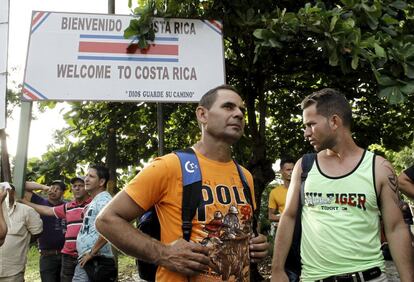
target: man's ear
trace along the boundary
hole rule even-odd
[[[343,125],[342,119],[337,115],[335,114],[333,115],[332,115],[329,122],[332,129],[336,129],[341,126]]]
[[[196,116],[199,123],[203,124],[207,122],[208,116],[208,111],[205,107],[201,106],[198,106],[196,110]]]
[[[104,187],[105,183],[105,179],[104,178],[100,178],[99,181],[100,186],[103,187]]]

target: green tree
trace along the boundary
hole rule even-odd
[[[247,105],[247,117],[246,138],[235,146],[235,154],[246,163],[255,177],[256,197],[259,203],[263,189],[274,176],[271,165],[274,159],[284,154],[299,155],[311,149],[304,144],[300,128],[300,110],[296,105],[313,90],[328,86],[342,90],[352,102],[355,112],[355,137],[361,146],[377,143],[396,148],[409,141],[413,133],[398,125],[413,124],[412,114],[411,45],[412,7],[403,1],[311,1],[307,3],[287,1],[185,1],[139,1],[139,7],[133,11],[142,17],[133,20],[125,33],[126,37],[138,36],[140,48],[145,48],[147,43],[154,35],[151,24],[151,16],[166,16],[221,19],[223,23],[227,81],[238,88]],[[380,87],[380,97],[387,97],[392,104],[408,98],[407,106],[402,106],[408,113],[401,110],[401,106],[391,106],[376,95]]]
[[[403,1],[312,1],[308,3],[287,1],[188,1],[140,1],[135,13],[142,16],[133,19],[125,32],[126,36],[139,36],[138,44],[142,49],[153,37],[151,19],[154,15],[160,16],[222,19],[227,82],[238,88],[247,106],[247,123],[245,136],[234,148],[235,157],[255,175],[256,201],[260,205],[260,197],[266,186],[275,176],[271,166],[274,161],[284,155],[298,156],[313,149],[304,140],[301,129],[301,111],[298,105],[307,94],[322,87],[331,87],[343,91],[352,103],[355,121],[354,126],[355,137],[359,145],[365,147],[375,143],[385,148],[397,151],[413,141],[414,107],[414,97],[406,86],[411,84],[411,55],[402,55],[406,49],[397,46],[411,46],[412,6]],[[156,132],[156,112],[154,104],[138,103],[84,103],[72,103],[72,110],[64,116],[69,126],[57,133],[58,146],[44,162],[53,157],[60,157],[63,164],[70,165],[85,162],[106,162],[109,157],[108,151],[114,153],[114,167],[125,170],[130,166],[137,166],[155,156],[158,143]],[[164,110],[166,152],[193,144],[199,133],[194,116],[194,105],[176,104],[166,104]],[[385,95],[391,81],[398,83],[398,90],[391,95]],[[403,99],[405,104],[394,104]],[[389,97],[390,104],[382,96]]]

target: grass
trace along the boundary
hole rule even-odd
[[[36,282],[41,282],[40,276],[39,267],[39,253],[36,244],[34,244],[29,249],[26,267],[25,276],[25,281]],[[135,260],[131,257],[127,256],[123,254],[119,254],[118,259],[118,268],[119,280],[125,281],[125,279],[132,277],[136,273]]]
[[[29,250],[27,260],[25,275],[25,281],[27,281],[40,282],[39,261],[39,257],[40,255],[38,250],[36,244],[32,244]]]

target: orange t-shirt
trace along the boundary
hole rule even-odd
[[[193,221],[193,227],[190,240],[213,248],[210,257],[214,267],[208,272],[191,278],[191,281],[237,281],[248,281],[249,271],[249,256],[248,241],[252,231],[252,220],[253,208],[248,204],[243,191],[243,186],[236,167],[233,161],[224,163],[211,160],[196,152],[201,170],[202,180],[202,199]],[[125,188],[126,193],[145,211],[155,205],[161,228],[161,242],[168,244],[182,237],[181,216],[182,194],[183,190],[181,169],[179,159],[175,154],[171,153],[155,160],[135,177]],[[156,277],[156,281],[189,281],[184,276],[159,266]],[[253,176],[243,167],[243,171],[249,185],[254,204]]]

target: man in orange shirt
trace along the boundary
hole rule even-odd
[[[271,235],[274,236],[281,215],[284,209],[286,200],[287,193],[290,183],[292,173],[295,162],[292,158],[285,158],[281,159],[280,166],[280,171],[283,184],[277,186],[271,191],[269,195],[268,212],[268,217],[271,224]]]
[[[201,129],[201,139],[192,147],[198,159],[202,177],[201,198],[193,222],[190,242],[184,240],[181,228],[182,201],[182,174],[179,159],[175,154],[169,154],[157,159],[139,173],[110,203],[97,219],[96,224],[98,231],[113,244],[127,254],[145,261],[159,265],[156,277],[156,281],[249,281],[249,261],[256,262],[267,256],[268,244],[264,235],[254,236],[252,226],[254,203],[249,204],[236,166],[231,157],[231,147],[243,134],[245,122],[244,118],[245,104],[232,86],[222,85],[207,92],[202,98],[196,110],[197,119]],[[161,241],[148,237],[128,223],[140,216],[154,205],[161,225]],[[252,175],[245,169],[243,170],[253,196],[254,194]]]

